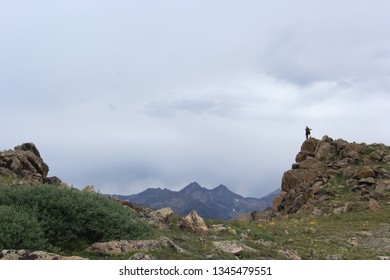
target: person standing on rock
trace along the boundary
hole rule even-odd
[[[311,130],[308,126],[306,126],[305,131],[306,136],[306,140],[308,140],[309,136],[311,137],[311,132],[312,128]]]

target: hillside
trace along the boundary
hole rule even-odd
[[[30,238],[25,248],[18,246],[0,247],[0,259],[78,259],[82,258],[97,259],[245,259],[288,259],[333,260],[337,259],[390,260],[390,147],[383,144],[350,143],[341,139],[334,140],[326,136],[320,140],[311,138],[303,143],[292,167],[283,174],[280,195],[274,199],[272,207],[254,215],[247,214],[245,219],[224,221],[213,219],[204,219],[194,210],[184,216],[174,214],[171,208],[155,210],[139,206],[127,201],[79,191],[62,184],[43,184],[48,181],[45,165],[29,164],[23,160],[40,162],[38,155],[22,150],[0,152],[0,209],[3,213],[1,227],[10,234],[0,236],[0,243],[7,244],[20,240],[20,232]],[[122,233],[115,239],[106,237],[97,242],[90,240],[98,223],[102,234],[117,228],[123,228],[125,234],[134,234],[134,228],[139,227],[136,237],[123,237]],[[182,192],[203,195],[204,189],[197,184],[191,184]],[[50,230],[52,240],[43,237],[50,228],[58,230],[54,235]],[[85,239],[81,243],[74,240],[74,233],[80,234]],[[84,211],[74,211],[81,203],[85,206]],[[215,192],[226,192],[226,187],[219,186]],[[25,208],[31,200],[35,208]],[[128,219],[137,222],[127,227]],[[40,217],[51,218],[44,223]],[[156,202],[165,196],[158,194]],[[111,225],[116,222],[120,218],[120,225]],[[36,206],[46,206],[40,211]],[[59,239],[67,241],[59,244]],[[169,190],[160,190],[168,194]]]
[[[210,190],[206,188],[201,187],[198,183],[194,182],[185,187],[179,191],[172,191],[168,189],[154,188],[150,188],[138,194],[127,196],[114,195],[115,197],[155,209],[170,207],[175,214],[184,215],[195,209],[198,214],[205,218],[223,219],[227,220],[245,212],[260,211],[272,206],[272,202],[274,198],[279,192],[270,194],[265,197],[260,199],[256,198],[245,198],[229,190],[226,186],[222,185]]]

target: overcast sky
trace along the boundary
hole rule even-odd
[[[169,1],[93,0],[35,1],[0,0],[0,150],[10,149],[23,142],[35,142],[50,170],[49,174],[80,188],[92,183],[102,193],[135,194],[149,187],[166,187],[176,191],[194,181],[210,189],[222,184],[244,196],[260,197],[280,187],[282,173],[289,169],[305,138],[304,129],[306,125],[313,128],[312,135],[318,139],[325,135],[349,141],[390,144],[390,0],[353,0],[337,1],[293,0],[279,1],[245,0]]]

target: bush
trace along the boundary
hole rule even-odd
[[[0,205],[0,249],[29,249],[33,250],[38,249],[45,249],[49,246],[44,236],[44,233],[39,223],[36,218],[25,211],[9,206]]]
[[[28,213],[38,224],[44,233],[44,236],[50,244],[62,248],[72,247],[72,243],[77,243],[84,242],[88,244],[100,241],[101,242],[119,239],[138,239],[143,237],[148,234],[150,229],[148,225],[140,220],[132,213],[121,205],[105,196],[99,194],[82,192],[76,189],[66,189],[55,186],[47,185],[41,185],[39,186],[6,186],[0,187],[0,205],[8,205],[13,209],[17,209],[16,213]],[[20,226],[20,228],[25,228],[25,226]],[[15,224],[21,223],[14,221]]]

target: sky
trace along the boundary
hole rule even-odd
[[[34,142],[50,169],[49,176],[56,176],[79,189],[91,184],[101,193],[132,195],[153,186],[178,190],[194,181],[210,189],[222,184],[242,196],[261,197],[280,187],[283,172],[290,169],[305,138],[305,126],[312,128],[312,136],[321,139],[324,135],[353,142],[390,144],[389,120],[390,114],[390,0],[347,0],[343,1],[291,0],[286,1],[244,0],[183,1],[79,0],[0,0],[0,150],[6,150],[25,142]]]

